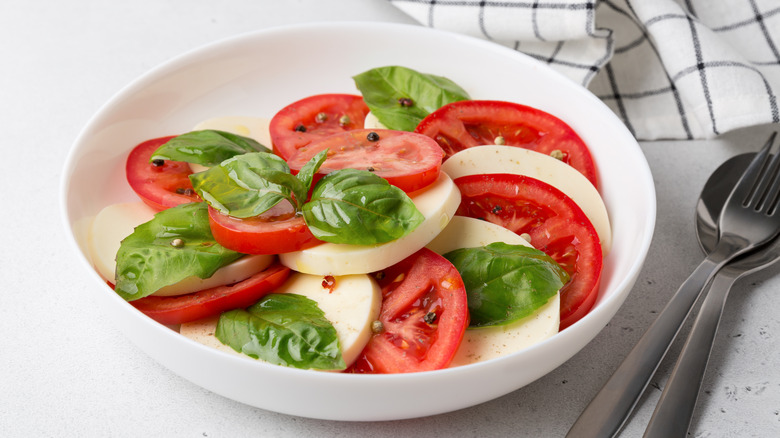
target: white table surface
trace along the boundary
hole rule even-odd
[[[694,205],[708,174],[729,156],[758,149],[771,127],[760,127],[727,134],[712,141],[641,143],[657,183],[659,219],[647,262],[631,295],[610,324],[585,349],[550,374],[513,393],[475,407],[439,416],[393,422],[365,423],[333,422],[294,417],[261,410],[218,396],[171,373],[127,341],[91,303],[84,289],[89,286],[65,241],[58,207],[59,183],[63,162],[76,136],[89,119],[115,92],[149,69],[181,53],[223,38],[271,26],[328,20],[413,22],[384,0],[325,1],[321,0],[137,1],[126,2],[5,0],[0,5],[0,183],[5,207],[0,216],[0,230],[4,230],[0,268],[0,436],[24,437],[145,436],[188,437],[300,437],[506,436],[561,437],[682,282],[702,258],[693,230]],[[780,325],[777,315],[780,302],[778,268],[771,268],[739,282],[728,303],[691,431],[693,437],[780,436]],[[673,362],[667,358],[622,434],[628,437],[641,436]],[[679,342],[672,347],[672,354],[680,350]]]

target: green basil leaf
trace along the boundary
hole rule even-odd
[[[274,364],[305,369],[338,370],[345,369],[346,365],[342,357],[336,330],[326,318],[316,302],[304,296],[295,294],[269,294],[255,304],[246,309],[238,309],[226,312],[220,316],[215,333],[216,338],[236,351]]]
[[[390,129],[409,131],[413,131],[422,119],[432,112],[449,103],[469,99],[468,93],[452,81],[444,77],[421,73],[405,67],[395,66],[387,66],[369,70],[353,77],[354,81],[368,107],[381,123]]]
[[[369,245],[388,242],[402,237],[418,226],[425,219],[412,201],[403,191],[391,185],[384,179],[368,171],[352,169],[342,169],[328,174],[315,185],[310,201],[303,206],[304,219],[313,235],[319,239],[327,242]]]
[[[470,327],[482,327],[508,324],[530,315],[537,309],[549,301],[569,280],[568,274],[551,258],[543,252],[529,247],[498,242],[479,248],[463,248],[448,253],[444,255],[456,268],[461,273],[467,293],[470,317]]]
[[[152,220],[136,227],[133,233],[122,241],[116,258],[117,266],[115,290],[120,296],[129,301],[148,296],[162,287],[177,283],[187,277],[196,276],[203,278],[209,278],[220,268],[238,259],[244,255],[225,248],[215,242],[210,229],[206,204],[201,202],[180,205],[157,213]]]
[[[306,192],[303,197],[298,199],[305,200],[312,183],[314,176],[327,158],[328,149],[325,149],[317,154],[304,165],[297,175],[297,177],[305,187]]]
[[[152,154],[150,161],[157,159],[180,161],[199,164],[205,166],[214,166],[231,157],[252,152],[270,152],[270,150],[252,138],[242,136],[223,131],[211,130],[203,130],[186,133],[173,138],[161,146]]]
[[[296,206],[296,202],[293,196],[294,188],[288,187],[285,183],[300,183],[294,177],[290,180],[289,168],[283,159],[271,153],[257,152],[236,156],[226,160],[206,171],[190,175],[194,190],[211,206],[224,214],[240,218],[246,218],[259,215],[285,199]]]

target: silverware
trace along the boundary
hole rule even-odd
[[[635,406],[704,287],[720,269],[733,259],[767,242],[780,232],[780,214],[775,214],[776,199],[780,186],[780,179],[776,178],[780,162],[780,152],[769,161],[769,152],[776,136],[775,132],[757,155],[731,191],[718,218],[719,242],[680,287],[663,310],[599,392],[585,409],[567,434],[570,438],[601,438],[615,436]]]
[[[780,239],[776,239],[765,246],[738,258],[724,267],[713,279],[690,333],[671,375],[665,386],[656,408],[644,434],[645,438],[655,438],[686,437],[717,330],[729,291],[733,285],[739,278],[770,266],[780,259]],[[726,199],[725,193],[716,186],[731,187],[736,181],[734,175],[745,170],[754,154],[744,154],[729,159],[716,170],[705,185],[697,208],[696,229],[699,242],[705,253],[712,251],[717,242],[717,218]]]

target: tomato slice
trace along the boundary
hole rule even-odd
[[[216,315],[228,310],[247,307],[253,304],[265,295],[272,292],[282,285],[289,275],[290,269],[277,262],[260,272],[238,283],[216,287],[184,295],[163,297],[149,296],[129,302],[136,308],[153,319],[163,324],[170,325],[185,323]]]
[[[383,299],[379,319],[383,326],[383,331],[373,335],[364,349],[347,372],[360,373],[405,373],[440,369],[448,366],[458,349],[469,320],[466,291],[459,273],[449,261],[428,249],[423,248],[400,262],[375,275],[382,291]]]
[[[396,186],[407,192],[418,190],[434,182],[438,177],[444,153],[436,142],[429,137],[419,134],[401,131],[357,129],[323,138],[300,148],[287,162],[292,172],[296,173],[316,154],[327,149],[328,155],[315,178],[315,182],[324,175],[333,171],[347,168],[368,170],[385,179],[391,184]]]
[[[531,107],[510,102],[473,100],[455,102],[444,106],[429,115],[421,121],[415,131],[435,139],[445,152],[447,158],[460,150],[481,145],[503,144],[521,147],[550,155],[559,150],[562,160],[582,173],[597,187],[596,167],[588,148],[578,135],[563,121],[548,113]]]
[[[462,199],[456,214],[486,220],[503,226],[519,234],[527,233],[533,246],[549,255],[565,269],[572,278],[561,290],[560,330],[566,328],[588,313],[597,298],[602,268],[602,252],[599,237],[589,220],[576,203],[553,186],[527,176],[504,174],[463,176],[454,181],[461,191]]]
[[[188,176],[192,173],[189,163],[165,160],[159,166],[149,162],[152,155],[160,146],[170,140],[174,136],[168,136],[145,141],[136,146],[129,154],[126,163],[126,177],[130,186],[143,201],[152,208],[159,211],[182,204],[201,201],[200,197],[194,191]]]
[[[232,217],[221,213],[215,209],[209,206],[209,221],[212,234],[216,242],[229,249],[246,254],[279,254],[304,249],[323,243],[315,238],[308,228],[302,216],[295,213],[291,205],[284,200],[260,216],[245,219]]]
[[[322,94],[308,97],[295,102],[281,109],[270,121],[269,129],[274,153],[287,160],[295,154],[297,150],[320,138],[350,130],[363,128],[364,119],[369,110],[361,96],[348,94]]]

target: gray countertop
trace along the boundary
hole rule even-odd
[[[772,128],[763,126],[730,133],[713,140],[646,142],[641,143],[654,176],[658,199],[657,226],[647,262],[629,298],[612,321],[589,345],[562,366],[530,385],[497,399],[468,409],[432,417],[393,422],[365,423],[333,422],[294,417],[253,408],[213,394],[168,371],[130,343],[93,306],[84,290],[88,283],[66,244],[58,209],[59,180],[66,155],[80,130],[105,101],[136,77],[173,56],[219,39],[275,25],[332,20],[412,22],[408,17],[383,0],[317,1],[167,1],[101,2],[74,0],[67,2],[9,0],[0,5],[0,116],[2,131],[0,173],[5,210],[0,216],[5,244],[0,259],[4,284],[0,288],[0,426],[3,436],[117,436],[222,437],[245,436],[292,437],[506,436],[561,437],[702,257],[693,229],[694,205],[707,176],[729,156],[758,149]],[[780,323],[776,316],[780,303],[778,266],[739,281],[728,302],[693,423],[691,437],[780,437]],[[622,434],[628,437],[641,436],[674,361],[667,358]],[[677,354],[682,343],[676,342],[670,353]]]

